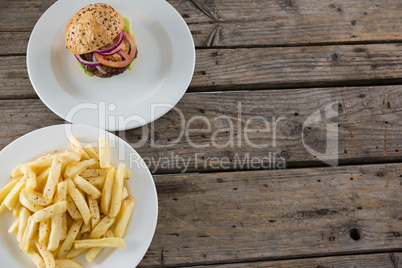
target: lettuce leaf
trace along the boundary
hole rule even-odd
[[[130,35],[134,37],[133,30],[132,32],[131,26],[131,22],[130,18],[129,18],[122,16],[124,21],[124,25],[123,30],[124,30],[130,34]]]
[[[133,30],[132,32],[131,26],[131,22],[130,18],[129,18],[122,16],[124,21],[124,25],[123,30],[124,30],[130,34],[130,35],[134,37]],[[87,75],[91,77],[95,76],[94,75],[86,70],[84,64],[80,63],[77,59],[77,62],[83,70],[85,73]],[[133,65],[135,58],[130,64],[128,68],[128,70],[131,70],[133,67]]]
[[[95,75],[87,71],[84,65],[85,64],[83,64],[77,60],[77,62],[81,68],[82,68],[86,75],[91,76],[89,77],[93,77]]]

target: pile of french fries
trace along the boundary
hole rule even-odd
[[[125,179],[130,178],[130,172],[125,169],[125,165],[121,163],[116,167],[112,166],[109,152],[108,141],[105,137],[99,138],[99,146],[98,150],[89,145],[83,147],[75,137],[70,137],[72,150],[58,153],[49,154],[33,161],[19,165],[13,169],[10,182],[0,190],[0,213],[7,209],[11,211],[15,219],[7,232],[16,234],[20,249],[27,254],[34,264],[39,268],[64,267],[68,268],[83,267],[81,264],[71,259],[85,253],[85,257],[88,263],[93,262],[104,248],[124,247],[124,236],[134,208],[134,200],[125,186]]]

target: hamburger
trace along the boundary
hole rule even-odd
[[[130,19],[124,17],[112,7],[106,4],[100,3],[89,5],[81,9],[72,17],[67,26],[65,32],[65,43],[68,50],[73,53],[79,64],[87,75],[92,76],[97,76],[103,78],[108,78],[132,69],[133,63],[137,56],[138,52],[134,35],[131,29]]]

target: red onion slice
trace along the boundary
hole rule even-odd
[[[124,36],[123,31],[122,31],[119,36],[119,38],[116,44],[115,43],[112,47],[101,50],[97,50],[93,51],[93,52],[101,54],[102,53],[106,53],[111,51],[118,47],[121,43],[122,43],[123,39]]]
[[[97,59],[96,58],[94,53],[92,53],[92,57],[93,61],[99,63],[99,65],[96,65],[97,70],[103,74],[107,74],[106,73],[101,66],[101,65]]]
[[[85,65],[92,66],[97,66],[101,65],[98,61],[94,62],[89,61],[82,59],[82,57],[80,55],[76,54],[74,54],[76,59],[81,63]]]
[[[119,52],[121,50],[119,49],[115,50],[114,50],[110,52],[95,52],[103,56],[110,56],[115,54]]]

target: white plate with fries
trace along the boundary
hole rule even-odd
[[[130,145],[111,133],[89,126],[70,124],[46,127],[29,133],[19,138],[4,148],[0,153],[0,176],[2,180],[0,184],[0,224],[1,228],[0,241],[0,257],[2,261],[2,267],[66,267],[70,268],[79,267],[135,267],[141,261],[151,242],[156,227],[158,208],[156,190],[152,176],[141,158]]]

